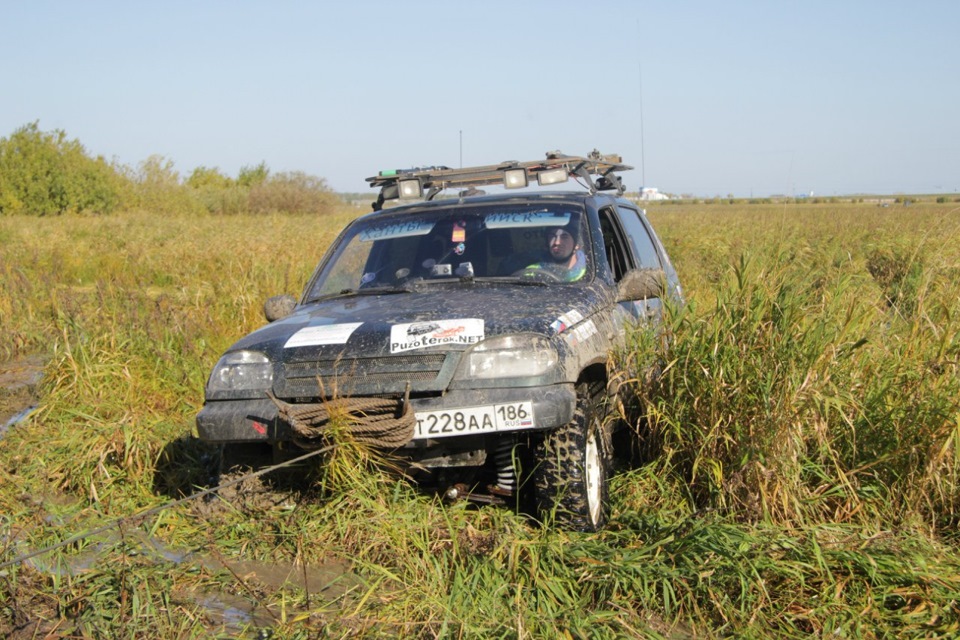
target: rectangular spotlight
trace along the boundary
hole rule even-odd
[[[504,187],[508,189],[517,188],[522,188],[528,186],[528,178],[526,170],[522,168],[510,169],[504,171]]]
[[[422,197],[422,186],[419,179],[402,179],[398,181],[399,191],[399,197],[402,199],[414,199]]]
[[[568,171],[564,168],[557,168],[537,173],[538,183],[541,186],[556,184],[568,181]]]

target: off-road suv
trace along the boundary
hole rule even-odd
[[[269,299],[264,309],[270,323],[235,343],[216,364],[206,386],[206,402],[196,421],[201,439],[231,447],[258,442],[282,456],[325,445],[332,417],[348,415],[347,436],[390,451],[430,478],[445,495],[489,502],[513,502],[530,495],[538,513],[574,529],[595,530],[604,524],[615,421],[609,420],[608,358],[634,323],[657,325],[662,297],[681,297],[677,275],[643,211],[625,198],[619,172],[629,169],[617,156],[567,156],[553,151],[543,161],[515,162],[463,169],[440,167],[383,172],[366,180],[381,190],[373,211],[347,226],[323,257],[299,300],[287,295]],[[572,177],[586,188],[579,193],[519,188],[564,182]],[[486,196],[477,186],[503,186],[501,192]],[[446,189],[463,190],[451,196],[437,197]]]

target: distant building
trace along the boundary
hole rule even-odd
[[[669,200],[670,196],[660,193],[657,188],[649,187],[645,187],[640,190],[639,200],[652,201]]]

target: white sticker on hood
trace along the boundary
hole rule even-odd
[[[397,353],[417,349],[449,344],[472,345],[484,339],[484,321],[480,319],[455,319],[453,320],[441,320],[402,324],[391,326],[390,343],[390,353]]]
[[[584,323],[579,325],[574,328],[565,336],[568,343],[571,347],[575,347],[587,341],[597,333],[597,329],[593,320],[589,320]]]
[[[311,326],[301,329],[291,336],[285,344],[284,348],[325,345],[345,344],[352,334],[362,323],[358,322],[315,326]]]
[[[582,321],[584,316],[576,309],[572,309],[559,317],[551,325],[557,334],[561,333],[570,327]]]

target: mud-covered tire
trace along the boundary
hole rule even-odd
[[[538,514],[543,521],[552,520],[565,529],[590,532],[602,529],[606,522],[608,506],[608,479],[610,468],[610,440],[606,432],[604,404],[601,393],[584,383],[577,387],[577,403],[574,418],[571,422],[544,435],[534,448],[533,482]]]

